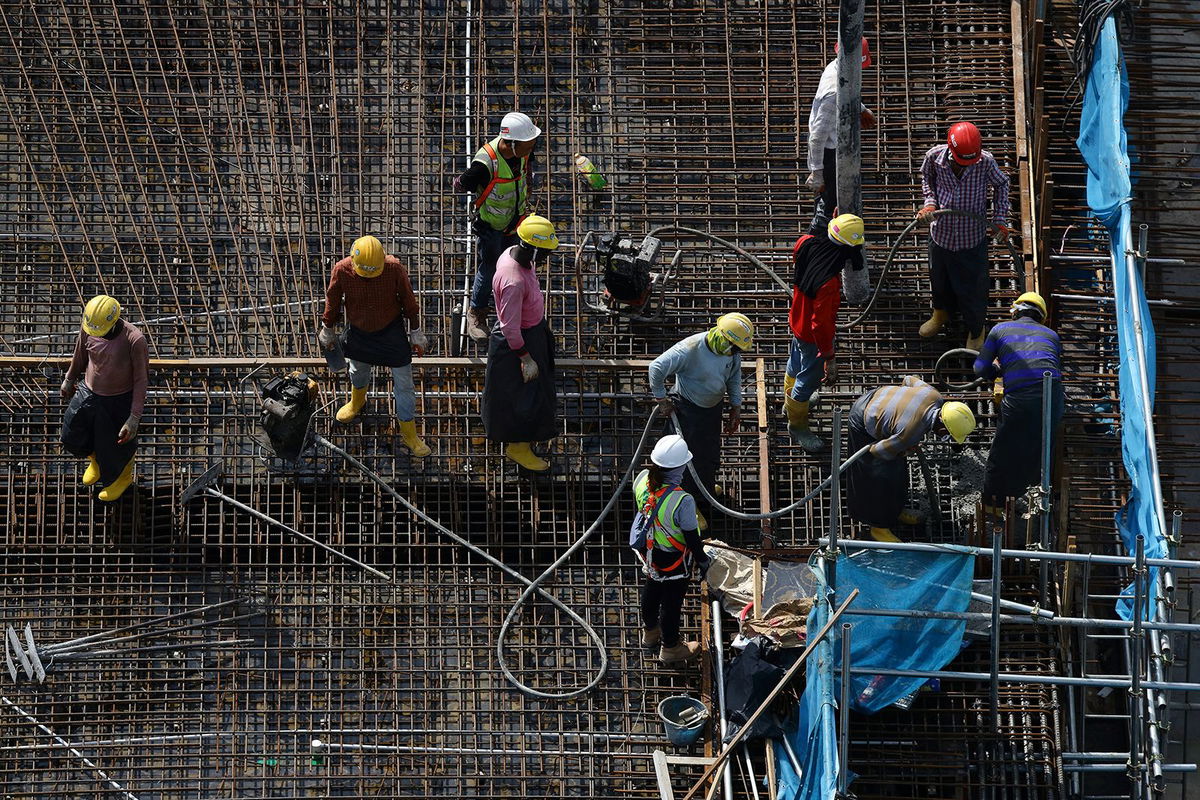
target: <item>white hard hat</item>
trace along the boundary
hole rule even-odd
[[[500,130],[500,138],[523,142],[536,139],[542,132],[525,113],[518,112],[510,112],[502,118]]]
[[[653,463],[664,468],[670,469],[686,465],[692,458],[692,454],[688,448],[686,441],[679,435],[671,434],[660,439],[654,447],[650,457]]]

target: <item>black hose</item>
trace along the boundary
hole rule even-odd
[[[964,347],[947,350],[938,358],[934,368],[934,383],[951,391],[970,391],[981,387],[987,383],[986,379],[978,377],[969,382],[960,384],[952,384],[948,382],[939,380],[939,376],[949,357],[956,356],[967,356],[973,360],[979,355],[978,351]]]

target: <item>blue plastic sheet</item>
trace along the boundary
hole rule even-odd
[[[896,609],[961,612],[969,605],[975,556],[963,553],[938,554],[868,549],[837,560],[837,592],[843,597],[856,587],[860,591],[852,609]],[[796,728],[786,733],[804,772],[801,780],[783,748],[777,748],[778,800],[833,800],[838,772],[835,721],[835,700],[840,694],[840,624],[814,650],[807,665],[805,691],[801,700]],[[961,651],[966,621],[914,617],[842,616],[842,622],[852,622],[851,663],[854,667],[923,670],[940,670]],[[851,709],[872,714],[919,688],[926,679],[859,675],[851,676]],[[808,618],[808,630],[814,633],[822,628],[830,613],[824,597],[827,588],[819,560],[812,565],[818,582],[818,600]]]
[[[1133,249],[1129,205],[1131,185],[1127,138],[1122,119],[1128,106],[1129,84],[1114,19],[1110,17],[1103,27],[1093,55],[1093,65],[1085,88],[1078,147],[1088,167],[1087,194],[1090,209],[1109,231],[1120,357],[1119,376],[1123,462],[1131,483],[1128,501],[1116,514],[1115,522],[1128,553],[1134,554],[1138,534],[1145,536],[1147,558],[1167,556],[1166,533],[1159,513],[1156,465],[1151,447],[1156,353],[1154,331],[1140,276],[1127,262],[1126,252]],[[1157,570],[1150,570],[1145,616],[1151,617],[1156,595]],[[1117,611],[1126,621],[1133,617],[1132,586],[1117,604]],[[1142,333],[1140,344],[1136,335],[1139,322]]]

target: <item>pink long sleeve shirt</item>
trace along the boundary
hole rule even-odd
[[[543,320],[545,311],[544,298],[534,267],[524,268],[514,259],[511,247],[499,257],[492,283],[498,321],[502,332],[510,348],[520,356],[526,352],[522,329],[533,327]]]
[[[72,382],[82,377],[86,386],[96,395],[113,396],[133,391],[131,415],[141,419],[148,387],[148,344],[143,333],[139,329],[128,323],[122,323],[122,329],[111,339],[89,335],[80,330],[66,378]]]

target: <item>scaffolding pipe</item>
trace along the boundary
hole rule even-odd
[[[911,551],[942,554],[951,553],[980,556],[989,556],[994,553],[991,549],[962,545],[907,542],[881,542],[870,540],[842,540],[846,548]],[[1051,551],[1042,552],[1006,548],[999,552],[1002,558],[1044,559],[1054,561],[1133,566],[1138,562],[1132,557],[1071,553]],[[1145,566],[1170,567],[1188,569],[1200,568],[1200,561],[1163,558],[1145,558]],[[820,537],[817,544],[828,545],[828,537]]]
[[[1142,668],[1144,644],[1143,622],[1145,591],[1145,534],[1138,534],[1136,538],[1135,553],[1137,564],[1134,569],[1133,628],[1129,635],[1130,670],[1131,682],[1128,701],[1131,705],[1130,746],[1128,772],[1131,782],[1130,794],[1131,800],[1143,800],[1144,794],[1142,737],[1144,721],[1144,711],[1142,687]]]
[[[1021,624],[1072,627],[1095,627],[1128,630],[1132,628],[1133,623],[1125,620],[1075,617],[1054,617],[1048,618],[1031,615],[1000,614],[1000,621],[1004,624]],[[991,621],[992,612],[979,612],[965,611],[959,612],[916,609],[880,609],[848,610],[846,614],[856,616],[880,616],[975,621]],[[1200,623],[1143,623],[1143,628],[1150,630],[1167,630],[1194,633],[1200,633]]]
[[[717,677],[717,686],[719,721],[722,741],[728,736],[728,724],[726,710],[726,700],[724,666],[722,613],[719,601],[715,600],[711,603],[714,638],[714,653]],[[731,771],[727,766],[722,769],[722,781],[726,800],[734,800]],[[743,745],[743,756],[746,751]]]
[[[834,409],[831,432],[830,514],[829,521],[829,544],[827,550],[826,572],[828,581],[830,604],[833,608],[837,603],[837,561],[839,554],[838,540],[840,529],[841,508],[840,503],[841,422],[842,409],[838,407]]]
[[[843,623],[841,627],[842,636],[841,647],[841,665],[839,695],[839,738],[838,753],[839,759],[837,785],[838,799],[847,797],[849,778],[848,769],[849,741],[850,672],[852,623]]]
[[[1039,524],[1040,535],[1039,540],[1042,551],[1050,551],[1050,513],[1051,505],[1050,498],[1051,476],[1052,392],[1052,373],[1048,370],[1043,372],[1042,381],[1042,432],[1041,465],[1041,504]],[[1039,564],[1039,584],[1042,607],[1049,605],[1049,562],[1043,559]]]
[[[1035,685],[1084,686],[1098,688],[1108,687],[1128,690],[1131,686],[1130,678],[1124,677],[1089,678],[1046,675],[1031,673],[1001,673],[997,676],[1000,682]],[[989,681],[991,677],[988,672],[978,672],[939,670],[906,670],[876,667],[864,668],[851,667],[851,673],[857,675],[875,675],[946,680],[962,680]],[[1200,683],[1143,681],[1141,687],[1173,691],[1200,692]]]
[[[1000,627],[1000,606],[999,599],[1002,561],[999,554],[1003,544],[1003,529],[996,525],[993,530],[993,544],[991,601],[990,676],[990,697],[994,727],[998,730],[1000,726],[999,693]]]

